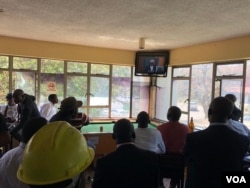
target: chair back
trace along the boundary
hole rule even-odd
[[[176,153],[169,153],[165,154],[160,154],[158,155],[159,159],[159,165],[160,175],[159,182],[160,184],[163,180],[163,178],[166,178],[178,180],[177,188],[183,188],[184,186],[184,180],[185,162],[184,157],[182,154]]]

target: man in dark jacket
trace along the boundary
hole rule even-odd
[[[224,172],[230,172],[241,171],[243,158],[247,151],[249,146],[249,141],[247,137],[239,134],[229,128],[226,124],[226,122],[231,114],[233,109],[233,103],[224,97],[216,97],[211,103],[208,112],[208,116],[210,124],[208,128],[204,130],[195,132],[188,134],[186,140],[186,144],[184,147],[184,153],[187,163],[187,171],[186,188],[221,188],[221,179]]]
[[[19,120],[18,124],[14,127],[10,128],[10,133],[13,137],[19,141],[21,141],[21,134],[20,130],[22,129],[24,123],[31,118],[40,117],[40,114],[38,110],[37,106],[34,101],[31,97],[30,95],[24,93],[24,91],[20,89],[16,89],[13,94],[14,102],[19,105],[18,106]]]
[[[233,110],[231,115],[231,119],[237,121],[239,121],[242,117],[242,111],[238,108],[235,106],[235,103],[237,100],[236,96],[233,94],[226,94],[225,97],[226,98],[230,100],[234,105]]]
[[[92,188],[101,188],[105,187],[112,188],[158,188],[158,161],[157,154],[151,151],[145,150],[139,148],[134,145],[135,135],[134,128],[130,121],[126,119],[119,119],[115,124],[113,128],[113,137],[116,142],[117,146],[117,150],[105,156],[97,161],[94,178],[93,184]]]

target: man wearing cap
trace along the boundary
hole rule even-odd
[[[15,124],[16,121],[17,123],[18,117],[18,112],[17,108],[18,106],[19,105],[15,104],[12,93],[8,93],[6,96],[7,104],[3,109],[1,113],[3,114],[7,121],[7,125],[10,126],[11,124]]]
[[[94,180],[91,188],[101,188],[105,187],[112,188],[122,187],[131,188],[158,188],[158,158],[156,153],[151,151],[139,148],[134,145],[135,137],[134,127],[130,121],[126,119],[119,119],[115,124],[113,128],[113,138],[116,142],[117,146],[117,150],[103,157],[97,161],[95,171]]]
[[[66,97],[61,103],[60,109],[50,120],[50,122],[59,121],[65,121],[69,123],[71,123],[71,120],[75,118],[78,112],[78,108],[83,105],[81,101],[77,101],[75,97]]]

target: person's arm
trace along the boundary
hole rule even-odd
[[[157,131],[158,145],[159,152],[157,153],[162,154],[166,153],[166,149],[165,144],[164,142],[161,134],[160,131]]]

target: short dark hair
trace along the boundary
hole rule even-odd
[[[55,94],[51,94],[48,96],[48,100],[51,101],[57,97],[57,95]]]
[[[208,115],[212,117],[211,121],[214,122],[224,122],[230,117],[233,110],[234,105],[233,104],[228,98],[224,97],[215,97],[210,104],[208,111]]]
[[[167,119],[173,121],[179,121],[179,120],[181,116],[181,112],[180,108],[179,108],[176,106],[171,106],[168,110],[167,115]]]
[[[41,117],[34,117],[36,118],[32,118],[25,122],[23,126],[22,133],[22,142],[27,143],[28,143],[28,142],[33,135],[41,128],[45,125],[47,124],[47,120],[45,118]]]
[[[134,142],[135,138],[134,126],[133,125],[128,119],[123,118],[119,120],[115,123],[115,124],[113,128],[113,138],[116,140],[117,144],[129,142]]]
[[[9,100],[13,98],[13,97],[12,93],[8,93],[6,96],[6,99]]]
[[[138,123],[138,127],[143,128],[149,127],[148,126],[148,124],[150,121],[148,113],[144,111],[141,111],[137,116],[136,122]]]

